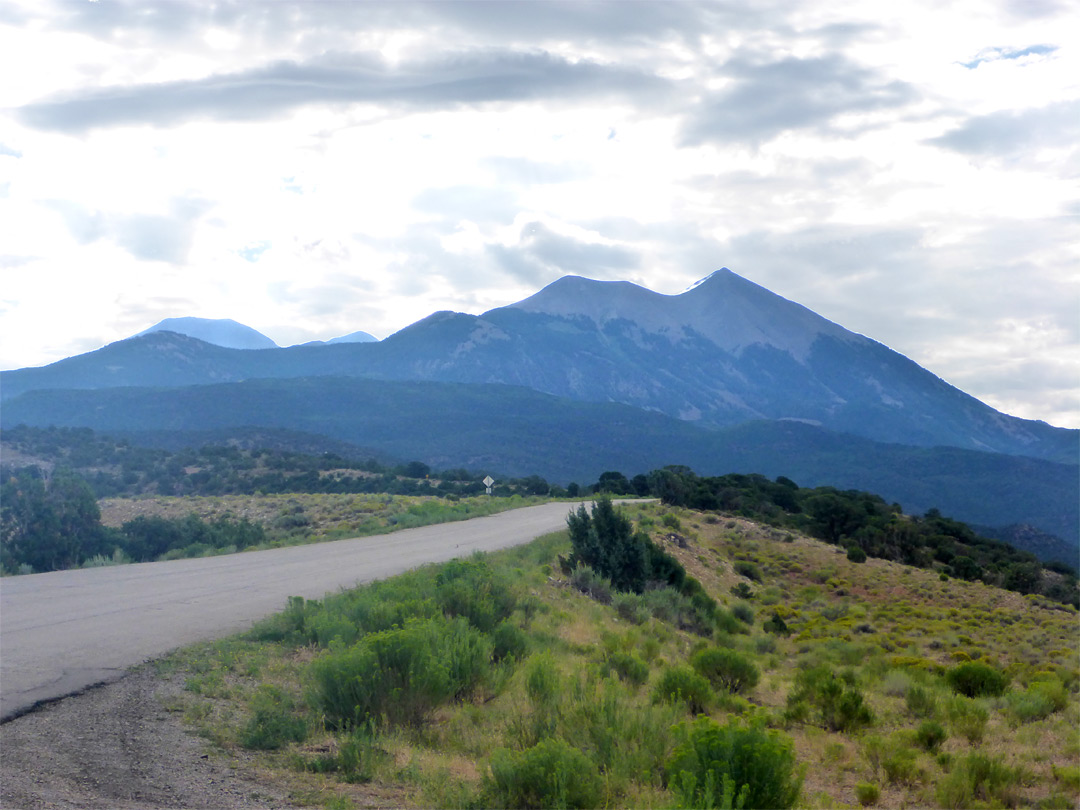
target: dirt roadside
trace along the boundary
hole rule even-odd
[[[6,810],[41,810],[85,808],[120,810],[186,808],[193,810],[291,810],[300,806],[290,802],[286,791],[259,780],[248,762],[212,751],[209,744],[184,728],[180,714],[164,708],[183,690],[181,676],[160,676],[149,666],[136,670],[119,681],[43,707],[0,726],[0,806]]]

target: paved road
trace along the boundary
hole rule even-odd
[[[516,545],[563,528],[571,504],[552,503],[465,521],[402,531],[388,535],[208,558],[56,572],[0,580],[0,721],[20,715],[42,701],[55,699],[122,677],[128,668],[187,644],[244,630],[257,620],[283,608],[289,595],[320,599],[328,592],[396,574],[421,564]]]

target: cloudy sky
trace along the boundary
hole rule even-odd
[[[382,338],[436,310],[483,311],[520,300],[564,274],[627,280],[673,295],[722,265],[847,327],[889,345],[966,391],[1009,413],[1080,428],[1080,16],[1054,0],[959,0],[955,2],[445,2],[345,3],[6,0],[0,7],[0,333],[0,368],[42,365],[131,335],[169,316],[233,318],[285,345],[363,330]]]

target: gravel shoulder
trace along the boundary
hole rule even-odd
[[[50,704],[0,726],[0,807],[15,810],[75,809],[146,810],[153,808],[186,808],[192,810],[288,810],[302,806],[291,802],[286,790],[260,779],[249,760],[225,755],[184,727],[180,713],[168,710],[183,690],[183,675],[158,675],[152,666],[145,666],[114,683]]]

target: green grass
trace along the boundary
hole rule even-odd
[[[680,629],[678,619],[617,596],[607,605],[573,587],[556,560],[570,549],[565,533],[453,565],[431,566],[316,602],[296,600],[246,635],[183,651],[161,668],[191,683],[174,709],[226,751],[244,747],[246,730],[282,738],[281,748],[254,751],[261,766],[300,793],[328,801],[427,807],[565,805],[671,807],[705,789],[719,802],[726,796],[723,773],[674,785],[667,775],[682,738],[677,726],[701,711],[724,728],[757,728],[789,749],[804,778],[797,806],[1076,806],[1080,799],[1080,678],[1078,613],[1068,608],[876,559],[851,563],[843,550],[800,536],[788,537],[733,515],[711,522],[695,512],[649,504],[625,508],[654,526],[652,537],[680,562],[735,624],[718,621],[707,636]],[[428,667],[461,674],[479,645],[493,653],[469,681],[436,680],[419,713],[407,720],[377,709],[355,722],[334,722],[356,704],[348,697],[331,713],[317,684],[373,677],[393,661],[370,652],[380,644]],[[1008,679],[1002,694],[958,695],[947,675],[972,660]],[[748,600],[734,596],[731,587],[746,580],[734,563],[752,563],[761,576]],[[453,620],[460,638],[439,632],[419,651],[425,633],[386,638],[408,627],[445,628]],[[674,520],[695,533],[685,549],[662,539]],[[354,655],[361,670],[326,680],[333,660]],[[717,679],[719,692],[692,682],[692,660]],[[559,771],[580,774],[585,793],[571,795]],[[762,624],[774,616],[784,621],[790,635],[766,633]],[[753,611],[752,625],[730,614],[740,604]],[[744,675],[735,691],[719,676],[719,671]],[[287,738],[302,723],[303,738]]]

